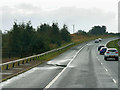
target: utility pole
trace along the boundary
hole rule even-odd
[[[75,25],[73,25],[73,35],[75,31]]]

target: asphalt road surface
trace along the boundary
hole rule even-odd
[[[104,39],[99,43],[94,43],[94,41],[91,41],[87,43],[81,44],[72,48],[69,50],[50,61],[49,61],[30,70],[24,73],[10,79],[4,82],[0,83],[0,87],[5,88],[47,88],[118,88],[118,61],[105,61],[103,55],[99,55],[99,53],[97,50],[98,45],[103,44],[107,44],[105,43],[114,38],[110,38],[108,39]]]

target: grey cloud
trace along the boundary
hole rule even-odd
[[[27,11],[37,12],[35,13],[42,11],[41,7],[40,6],[38,7],[30,4],[24,3],[20,4],[15,6],[15,8],[28,12]]]
[[[30,15],[34,13],[37,13],[35,14],[42,12],[42,11],[41,7],[37,7],[30,4],[26,4],[24,3],[22,4],[16,5],[12,7],[8,6],[10,7],[6,6],[3,6],[2,9],[3,14],[8,14],[12,16],[19,15],[17,14],[22,15],[24,16],[29,14]]]
[[[72,25],[75,24],[77,30],[80,29],[89,30],[93,25],[100,24],[111,25],[107,23],[111,23],[109,22],[114,21],[116,14],[112,12],[106,12],[103,10],[102,10],[95,8],[86,9],[82,8],[70,7],[64,7],[54,10],[47,11],[42,9],[41,7],[36,7],[29,4],[20,4],[20,5],[13,7],[4,7],[3,16],[3,29],[10,28],[11,28],[12,25],[14,20],[16,19],[21,22],[22,21],[27,21],[31,20],[32,24],[36,27],[37,26],[41,23],[47,22],[45,23],[51,23],[55,21],[57,21],[61,27],[63,24],[67,24],[70,30],[72,30]],[[23,12],[19,11],[22,10]],[[112,26],[110,27],[109,25],[110,29]]]
[[[89,21],[90,22],[91,21],[106,22],[110,20],[115,18],[115,14],[111,13],[113,12],[106,13],[102,10],[94,8],[92,9],[85,9],[81,8],[69,7],[64,7],[66,8],[62,8],[58,10],[54,11],[53,17],[54,16],[63,18],[67,19],[66,18],[70,20],[72,20],[72,19],[76,21]],[[87,23],[89,22],[85,22]]]

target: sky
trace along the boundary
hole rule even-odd
[[[26,22],[31,21],[32,24],[34,28],[36,28],[42,23],[47,23],[51,25],[54,22],[58,22],[60,29],[65,24],[67,25],[70,33],[73,33],[73,24],[75,27],[75,32],[77,32],[79,30],[83,30],[87,32],[94,26],[96,25],[100,25],[100,26],[104,25],[107,27],[107,31],[110,32],[118,32],[118,0],[1,0],[0,7],[0,30],[2,30],[2,32],[6,32],[4,31],[9,30],[12,28],[14,21],[17,21],[18,23],[22,22]]]

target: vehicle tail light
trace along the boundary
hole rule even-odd
[[[117,51],[116,53],[118,53]]]
[[[108,51],[107,53],[109,53]]]

